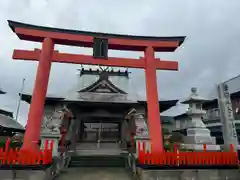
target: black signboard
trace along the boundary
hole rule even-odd
[[[100,38],[94,38],[93,49],[93,57],[96,58],[107,59],[108,57],[108,39]]]

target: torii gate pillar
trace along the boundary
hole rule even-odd
[[[8,21],[11,29],[17,34],[19,38],[24,40],[42,42],[42,49],[33,51],[18,50],[14,50],[13,59],[19,59],[39,61],[36,79],[27,123],[27,127],[24,138],[23,149],[30,149],[37,148],[36,142],[38,142],[41,127],[44,105],[51,66],[51,62],[82,64],[111,66],[135,68],[145,69],[148,116],[148,123],[151,142],[151,149],[153,153],[158,153],[163,151],[163,145],[162,128],[160,118],[158,95],[157,80],[156,70],[178,70],[178,63],[173,61],[165,61],[154,58],[154,53],[160,51],[171,52],[181,45],[185,38],[186,37],[152,37],[134,36],[110,34],[68,30],[45,27],[31,25],[12,21]],[[93,47],[93,56],[60,53],[54,50],[54,44],[69,45],[87,47]],[[121,50],[140,51],[145,52],[144,58],[137,59],[123,58],[107,57],[107,49]]]
[[[147,47],[144,54],[145,58],[146,66],[145,70],[146,88],[147,104],[148,114],[148,118],[151,122],[152,123],[148,123],[148,125],[152,147],[150,148],[154,151],[153,152],[158,150],[161,149],[160,151],[164,150],[163,149],[163,145],[162,130],[160,118],[159,105],[158,90],[157,83],[157,79],[156,68],[154,62],[155,60],[153,47]],[[156,138],[151,138],[151,137],[155,137]]]
[[[49,79],[50,72],[51,68],[51,63],[52,55],[54,48],[54,44],[53,40],[49,38],[45,38],[42,44],[42,48],[40,56],[39,61],[36,78],[30,107],[29,111],[28,118],[25,135],[24,136],[24,148],[30,148],[35,147],[32,142],[38,143],[39,138],[41,129],[43,113],[44,109],[45,101]]]

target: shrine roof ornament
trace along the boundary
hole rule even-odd
[[[127,93],[117,87],[109,80],[108,75],[106,72],[104,73],[103,73],[99,75],[99,79],[95,82],[89,86],[85,88],[78,91],[79,92],[98,92],[96,91],[100,89],[105,90],[109,90],[105,92],[108,93],[114,93],[127,94]],[[99,91],[99,92],[104,93],[104,92]]]
[[[185,41],[185,36],[160,37],[152,36],[144,36],[124,35],[104,33],[86,31],[82,31],[66,29],[47,27],[28,24],[14,21],[8,20],[8,24],[12,31],[16,33],[19,38],[23,40],[35,41],[42,42],[46,36],[55,40],[58,44],[69,45],[73,45],[87,47],[93,47],[93,37],[104,38],[108,40],[108,49],[116,49],[136,51],[143,51],[147,45],[151,45],[157,53],[159,51],[172,52]],[[73,35],[65,39],[64,34]],[[81,42],[79,41],[81,38]]]
[[[80,74],[79,72],[80,76],[85,75],[100,75],[102,73],[107,73],[109,77],[110,76],[118,76],[129,77],[129,73],[130,74],[132,73],[127,70],[127,69],[124,71],[119,70],[121,69],[117,70],[113,69],[113,68],[109,70],[109,69],[102,71],[98,68],[96,69],[86,68],[82,68],[77,70],[81,71],[80,72]]]

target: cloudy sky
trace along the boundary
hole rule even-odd
[[[175,72],[158,72],[158,78],[159,94],[161,98],[168,99],[183,98],[189,95],[189,89],[193,86],[198,87],[202,95],[207,95],[216,83],[226,80],[239,74],[240,56],[240,26],[239,22],[240,12],[240,2],[236,0],[145,0],[123,0],[119,1],[107,0],[89,0],[87,1],[79,0],[0,0],[0,39],[1,45],[0,58],[1,62],[0,69],[0,84],[1,88],[8,92],[8,96],[2,97],[0,101],[1,106],[16,111],[17,99],[17,94],[21,88],[22,79],[26,77],[25,91],[31,91],[34,84],[35,75],[37,66],[37,62],[17,61],[11,60],[13,48],[26,49],[40,48],[40,44],[20,41],[10,29],[7,24],[7,20],[19,21],[32,24],[82,30],[139,35],[158,36],[177,36],[182,35],[187,36],[185,43],[175,53],[158,53],[156,56],[163,59],[176,60],[179,62],[179,71]],[[52,68],[50,82],[49,91],[53,92],[64,91],[72,86],[76,81],[76,70],[80,66],[68,64],[54,64]],[[144,78],[144,73],[140,70],[136,70],[132,69],[132,78],[140,93],[145,94],[145,85],[139,79]],[[90,54],[89,49],[56,46],[55,48],[64,52],[75,52]],[[21,122],[25,124],[28,110],[28,106],[22,102],[20,117]],[[111,55],[126,57],[138,57],[142,53],[111,52]]]

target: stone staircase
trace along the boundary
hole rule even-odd
[[[85,143],[78,145],[76,151],[71,155],[71,159],[67,169],[56,179],[59,180],[75,179],[88,180],[96,179],[101,180],[132,180],[132,175],[129,171],[127,166],[128,158],[128,152],[121,150],[117,145],[113,144],[103,144],[97,150],[94,145]]]
[[[121,155],[121,154],[119,155],[81,155],[76,155],[71,157],[71,162],[70,160],[69,168],[83,167],[87,168],[85,167],[120,167],[124,168],[125,167],[127,162],[127,158],[126,155]]]
[[[92,167],[86,168],[82,167],[80,168],[68,168],[66,172],[62,173],[56,180],[132,180],[132,177],[126,172],[125,168],[108,168],[106,167],[102,168],[96,167]]]

